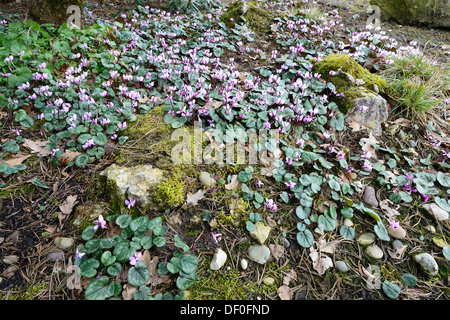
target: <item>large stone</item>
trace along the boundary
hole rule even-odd
[[[50,23],[59,26],[64,23],[67,23],[68,18],[74,13],[72,11],[67,12],[69,7],[74,5],[79,7],[80,18],[84,17],[83,16],[84,6],[84,0],[30,0],[28,3],[30,16],[31,16],[33,20],[41,24],[46,23]]]
[[[423,204],[422,207],[438,221],[444,221],[448,219],[449,217],[449,213],[434,203],[426,203],[428,204]]]
[[[450,28],[450,0],[370,0],[370,4],[379,6],[381,10],[381,17],[385,18],[389,17],[394,19],[401,24],[420,25],[427,25],[431,27],[437,27]]]
[[[270,26],[276,16],[270,11],[265,9],[260,5],[264,2],[254,1],[245,1],[239,0],[230,4],[230,5],[219,19],[229,27],[235,26],[235,23],[243,23],[245,18],[245,21],[253,31],[260,32],[266,32],[270,31]]]
[[[363,199],[364,202],[372,206],[373,207],[378,207],[379,204],[377,199],[376,198],[376,194],[375,189],[371,186],[366,186],[364,190]]]
[[[366,233],[364,233],[357,237],[356,241],[362,246],[366,246],[372,244],[375,240],[375,234],[368,232]]]
[[[374,136],[380,136],[383,130],[382,125],[388,118],[388,109],[386,100],[378,94],[361,88],[361,96],[355,98],[352,102],[354,107],[350,110],[346,119],[346,123],[358,123],[361,127],[366,129],[373,133]]]
[[[212,260],[210,264],[210,269],[213,270],[219,270],[225,263],[227,259],[227,255],[222,249],[218,248],[214,255]]]
[[[375,244],[371,244],[365,249],[365,253],[371,258],[376,259],[378,260],[382,258],[384,254],[381,248]]]
[[[254,245],[249,247],[249,251],[248,252],[250,259],[260,264],[265,264],[269,259],[271,254],[270,250],[267,246],[263,245]]]
[[[112,184],[112,188],[116,191],[121,198],[125,199],[132,198],[136,199],[137,204],[142,207],[146,207],[152,204],[153,202],[151,198],[152,192],[164,179],[164,171],[161,170],[150,165],[139,165],[132,167],[121,167],[114,164],[109,167],[100,173],[100,176],[106,177],[107,181],[107,184]]]
[[[433,257],[428,253],[420,253],[413,256],[414,261],[418,263],[421,268],[426,274],[430,276],[436,276],[439,270],[438,265]]]
[[[313,73],[319,73],[322,79],[331,82],[335,87],[337,93],[341,95],[339,98],[333,98],[332,100],[337,103],[341,112],[348,114],[356,107],[358,108],[362,105],[371,104],[373,105],[372,109],[377,108],[383,108],[384,104],[381,97],[379,99],[377,94],[385,89],[386,85],[386,81],[380,76],[372,73],[359,64],[355,59],[348,55],[344,54],[331,54],[326,56],[321,60],[313,65]],[[366,121],[368,127],[371,127],[370,117],[367,115],[360,120]],[[384,111],[379,111],[379,118],[383,120]],[[377,127],[373,123],[372,127]]]
[[[264,244],[270,233],[271,229],[271,228],[265,225],[260,221],[259,221],[255,223],[255,230],[251,231],[250,234],[253,238],[257,240],[260,244]]]

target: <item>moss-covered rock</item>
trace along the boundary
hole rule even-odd
[[[450,28],[450,2],[443,0],[370,0],[370,4],[379,6],[381,9],[381,13],[382,17],[391,17],[400,23],[405,24],[410,24],[414,25],[419,24],[423,24],[434,27],[439,27]]]
[[[239,1],[232,3],[219,19],[229,27],[233,27],[237,23],[241,24],[245,21],[254,32],[259,32],[264,33],[270,31],[270,25],[276,16],[271,12],[265,9],[260,6],[260,2],[256,1],[245,1],[239,0]]]
[[[353,101],[358,98],[362,98],[366,97],[368,93],[372,92],[383,91],[386,86],[385,80],[380,76],[371,73],[360,65],[357,61],[350,56],[345,54],[332,54],[325,57],[313,66],[313,72],[321,74],[321,78],[334,84],[338,93],[344,95],[336,101],[341,112],[347,113],[350,109],[354,107]]]
[[[84,0],[31,0],[29,3],[29,10],[30,14],[34,21],[41,23],[51,23],[59,26],[60,25],[67,22],[67,20],[71,14],[67,12],[68,6],[75,5],[79,7],[81,16],[82,17],[84,9]]]

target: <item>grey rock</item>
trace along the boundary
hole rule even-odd
[[[364,202],[372,206],[373,207],[378,207],[378,200],[376,199],[375,190],[372,186],[366,186],[364,190],[363,199]]]
[[[388,234],[394,238],[397,239],[404,239],[406,236],[406,230],[402,227],[400,226],[396,228],[394,228],[390,226],[388,226],[387,229]]]
[[[210,173],[206,172],[201,172],[199,175],[199,181],[205,186],[211,186],[216,184],[216,180],[212,177],[211,178]]]
[[[59,237],[55,238],[55,245],[59,248],[63,250],[66,250],[71,248],[74,244],[74,239],[69,237]]]
[[[260,244],[264,244],[270,233],[271,229],[271,228],[265,225],[260,221],[259,221],[255,223],[255,230],[251,231],[250,234],[253,238],[257,240]]]
[[[2,260],[2,262],[9,265],[14,264],[18,262],[19,258],[17,255],[7,255],[9,256],[4,256]]]
[[[250,259],[260,264],[265,264],[269,259],[271,254],[270,250],[267,246],[263,245],[252,245],[251,247],[250,245],[248,252]]]
[[[151,202],[151,191],[164,180],[164,171],[161,170],[150,165],[139,165],[132,167],[121,167],[113,164],[99,174],[106,177],[107,181],[113,184],[114,187],[122,198],[135,198],[138,205],[144,207],[148,206]]]
[[[382,258],[384,254],[380,247],[379,247],[375,244],[370,244],[365,250],[365,252],[370,258],[377,259],[377,260]]]
[[[346,262],[340,260],[335,262],[335,266],[338,271],[345,273],[349,271],[350,269]]]
[[[413,256],[414,261],[417,262],[423,271],[430,276],[434,276],[437,275],[438,271],[439,271],[437,262],[435,260],[429,253],[418,253]]]
[[[47,259],[52,262],[54,262],[59,261],[64,259],[64,252],[62,251],[58,251],[54,252],[50,252],[47,256]]]
[[[394,250],[400,249],[403,248],[404,245],[403,244],[400,240],[395,240],[392,242],[392,246]]]
[[[354,107],[348,112],[348,116],[346,118],[346,123],[356,122],[371,132],[375,136],[380,136],[383,130],[382,125],[388,118],[388,112],[387,103],[385,99],[379,95],[374,92],[371,92],[367,90],[361,90],[365,94],[359,98],[355,98],[352,102]],[[361,106],[368,107],[363,111],[359,110]]]
[[[372,244],[375,240],[375,234],[368,232],[369,233],[364,233],[357,237],[356,241],[360,244],[360,245],[365,246]]]
[[[227,259],[227,255],[222,249],[218,248],[216,251],[210,264],[210,269],[213,270],[219,270],[225,263]]]
[[[434,203],[428,203],[421,206],[426,210],[438,221],[444,221],[449,219],[449,213]]]
[[[424,24],[431,27],[450,28],[450,2],[445,0],[370,0],[370,4],[379,6],[381,10],[381,16],[387,18],[389,17],[394,18],[398,22],[402,24],[415,25],[420,25]]]

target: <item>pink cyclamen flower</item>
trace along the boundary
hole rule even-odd
[[[132,209],[130,208],[133,207],[135,205],[136,201],[136,199],[134,198],[131,199],[130,197],[130,200],[125,200],[125,203],[128,207],[128,209]]]
[[[424,202],[426,202],[430,199],[429,198],[426,194],[422,194],[423,199],[424,197]]]
[[[256,183],[257,186],[260,187],[263,185],[263,181],[262,183],[259,179]]]
[[[78,260],[82,258],[85,254],[85,252],[80,252],[77,248],[76,253],[76,260]]]
[[[101,214],[100,216],[99,214],[98,220],[96,220],[93,222],[97,225],[94,226],[94,230],[97,230],[100,226],[103,230],[104,229],[108,228],[106,226],[106,222]]]
[[[217,238],[223,234],[219,233],[216,233],[218,234],[212,233],[211,234],[213,239],[217,244],[218,242]]]
[[[129,258],[130,264],[131,265],[136,265],[137,262],[142,260],[141,259],[142,253],[136,251],[134,256],[133,256]]]
[[[285,184],[288,188],[292,188],[295,187],[296,183],[291,181],[290,179],[289,182],[290,183],[285,183]]]
[[[395,229],[395,228],[399,228],[400,226],[399,222],[397,222],[394,220],[389,223],[391,227]]]

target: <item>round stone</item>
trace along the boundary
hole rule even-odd
[[[388,234],[394,238],[398,239],[402,239],[406,237],[406,230],[400,226],[396,228],[394,228],[390,226],[388,226],[387,229]]]
[[[414,261],[416,261],[420,266],[424,272],[430,276],[434,276],[437,275],[439,268],[438,270],[438,265],[434,258],[428,253],[420,253],[413,256]]]
[[[248,266],[248,263],[246,259],[242,259],[240,262],[240,265],[243,270],[246,270]]]
[[[365,252],[370,258],[377,259],[377,260],[382,258],[384,254],[380,247],[379,247],[375,244],[370,244],[365,250]]]
[[[210,173],[206,172],[201,172],[199,176],[199,180],[203,185],[207,186],[211,186],[215,184],[216,184],[216,180],[212,177],[211,177]]]
[[[273,284],[274,284],[275,280],[274,278],[270,277],[266,277],[263,281],[263,283],[269,286]]]
[[[212,260],[210,264],[210,269],[213,270],[218,270],[225,264],[227,257],[227,255],[222,249],[218,248],[214,255]]]
[[[270,256],[270,250],[267,246],[263,245],[253,245],[249,247],[249,251],[248,252],[250,259],[260,264],[264,264],[269,260]]]
[[[59,237],[55,238],[55,245],[59,247],[60,249],[65,250],[70,249],[74,244],[74,239],[69,237]]]
[[[375,240],[375,234],[368,232],[369,233],[364,233],[359,236],[358,235],[357,241],[360,245],[365,246],[372,244]]]
[[[350,269],[346,262],[344,261],[336,261],[335,264],[336,269],[341,272],[345,272],[344,273],[349,271]]]

